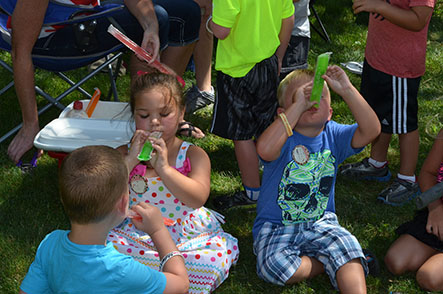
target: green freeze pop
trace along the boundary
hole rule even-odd
[[[318,102],[313,106],[317,108],[318,108],[321,97],[324,84],[324,79],[323,81],[322,75],[324,75],[327,69],[329,61],[330,56],[333,52],[327,52],[322,54],[321,54],[317,57],[317,61],[314,78],[312,90],[310,100],[314,101]]]
[[[148,161],[151,159],[152,155],[152,153],[154,149],[150,141],[148,139],[144,144],[137,158],[141,161]],[[157,139],[161,137],[162,133],[163,132],[154,132],[149,136],[152,137],[157,138]]]

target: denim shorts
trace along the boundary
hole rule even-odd
[[[199,31],[201,20],[201,11],[199,6],[194,0],[153,0],[157,17],[159,19],[169,19],[169,31],[167,44],[170,46],[183,46],[197,41],[199,37]]]
[[[156,5],[154,6],[159,26],[160,49],[165,49],[168,45],[175,46],[182,46],[198,40],[198,34],[201,14],[198,4],[191,0],[157,0],[153,2],[161,3],[166,2],[165,6]],[[58,30],[47,37],[38,39],[35,44],[32,53],[35,55],[48,55],[56,57],[73,57],[77,56],[81,57],[85,55],[77,47],[73,26],[69,25]],[[103,55],[104,52],[113,52],[113,48],[123,45],[117,39],[107,32],[107,28],[111,24],[109,18],[103,17],[97,19],[97,25],[95,29],[95,35],[97,39],[95,47],[88,51],[88,55]],[[144,32],[138,21],[125,6],[123,9],[112,15],[112,19],[120,30],[137,44],[141,45]],[[112,3],[123,4],[123,0],[107,0],[102,3]],[[171,10],[168,14],[164,7],[166,7]],[[180,5],[174,4],[175,2],[180,3]],[[173,14],[177,11],[177,15]]]
[[[66,57],[85,56],[77,47],[73,25],[67,25],[47,37],[38,39],[35,43],[32,54],[37,55],[60,57]],[[111,23],[109,18],[105,17],[97,18],[97,24],[94,33],[96,37],[96,45],[88,51],[88,55],[102,55],[103,52],[114,52],[113,48],[121,47],[122,43],[106,31]],[[120,30],[132,40],[141,46],[144,31],[138,22],[125,5],[125,7],[112,15],[112,20],[114,24]],[[159,29],[160,48],[167,48],[169,26],[168,19],[164,18],[158,17]],[[123,4],[123,0],[108,0],[102,2],[105,3]]]
[[[322,218],[317,221],[303,223],[287,226],[266,222],[261,229],[254,243],[254,252],[257,257],[257,264],[256,269],[259,277],[268,282],[283,286],[295,273],[301,264],[301,256],[308,256],[316,259],[324,265],[325,271],[329,277],[333,286],[337,289],[336,273],[339,268],[353,259],[359,258],[364,270],[366,276],[368,272],[367,263],[358,240],[349,232],[344,228],[340,226],[335,213],[330,212],[326,212]]]

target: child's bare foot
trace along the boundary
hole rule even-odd
[[[14,138],[10,144],[7,151],[8,155],[16,164],[24,154],[33,147],[33,142],[35,137],[39,131],[38,123],[36,126],[28,127],[22,127],[18,133]],[[43,153],[40,149],[39,156]]]

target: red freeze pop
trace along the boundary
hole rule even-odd
[[[121,42],[127,47],[139,56],[149,63],[152,61],[152,56],[145,50],[130,39],[111,24],[109,26],[107,31]],[[163,73],[167,74],[171,74],[171,72],[161,64],[158,60],[154,60],[150,65],[154,67]],[[184,88],[185,84],[183,78],[177,75],[177,79]]]
[[[128,214],[127,217],[133,219],[140,221],[142,221],[142,217],[136,212],[132,210],[128,210]],[[167,226],[172,226],[176,223],[173,220],[165,217],[163,217],[164,224]]]

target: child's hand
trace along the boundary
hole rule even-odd
[[[386,1],[382,0],[354,0],[352,8],[355,15],[361,12],[366,12],[377,13],[377,11],[376,11],[379,4],[383,4],[381,3]]]
[[[151,161],[150,162],[153,168],[157,171],[168,166],[169,166],[168,157],[168,152],[165,141],[161,138],[158,139],[150,137],[149,139],[155,151],[153,152]]]
[[[317,103],[314,101],[310,101],[311,92],[312,92],[313,81],[311,81],[299,87],[296,92],[293,98],[292,102],[296,104],[298,109],[299,109],[303,112],[304,112],[314,106]]]
[[[427,232],[434,235],[441,241],[443,241],[443,204],[439,203],[436,206],[435,203],[431,203],[433,204],[428,206],[429,212],[426,227]],[[440,202],[440,198],[439,199],[435,202]]]
[[[128,152],[128,160],[136,164],[140,161],[137,159],[138,155],[143,147],[144,144],[148,137],[148,133],[146,131],[142,130],[136,130],[131,140],[131,146]]]
[[[141,230],[145,232],[150,235],[152,235],[159,230],[165,228],[163,218],[159,209],[156,207],[143,202],[141,202],[131,208],[143,218],[140,220],[137,218],[133,218],[132,221],[137,229]]]
[[[332,90],[336,93],[341,96],[344,96],[346,91],[347,91],[353,87],[348,77],[344,71],[344,70],[339,67],[340,66],[333,65],[335,66],[329,66],[326,72],[322,77],[327,83]]]

